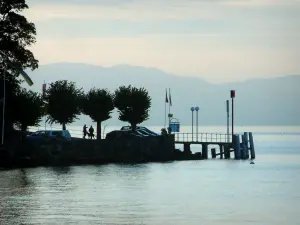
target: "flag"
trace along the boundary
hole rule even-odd
[[[167,90],[166,88],[166,95],[165,102],[168,103],[168,99]]]
[[[46,90],[46,84],[45,82],[42,86],[42,90],[43,96],[45,96]]]
[[[14,64],[8,61],[7,63],[12,67],[14,68],[21,74],[28,85],[31,86],[33,85],[33,81],[31,79],[27,74],[26,72],[21,69],[21,68]]]
[[[170,106],[172,106],[172,102],[170,89],[169,87],[169,102]]]

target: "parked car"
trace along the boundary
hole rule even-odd
[[[48,138],[52,139],[61,138],[69,140],[72,138],[70,132],[67,130],[39,130],[41,131],[37,131],[27,136],[27,138],[31,140],[35,140],[44,138]]]
[[[143,136],[158,136],[160,135],[152,131],[145,127],[137,126],[135,132],[140,135]],[[126,131],[132,131],[132,130],[131,126],[123,126],[121,129],[121,130]]]

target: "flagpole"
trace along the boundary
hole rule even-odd
[[[166,107],[168,101],[167,94],[167,88],[166,88],[165,101],[164,99],[165,105],[165,113],[164,118],[165,116],[164,128],[166,128],[166,120],[167,114],[166,116],[167,112]]]
[[[45,116],[45,132],[46,130],[46,120],[47,116],[45,114],[44,118]],[[45,96],[44,97],[45,93],[44,92],[47,90],[44,90],[44,86],[42,91],[43,91],[43,99]],[[45,80],[44,81],[44,85],[46,85]]]
[[[171,111],[171,96],[170,87],[169,89],[169,115],[170,117]],[[169,117],[169,123],[168,128],[170,125],[170,119],[172,118]]]
[[[164,128],[166,128],[166,103],[167,105],[166,101],[164,101],[165,103],[165,108],[164,121]]]
[[[4,144],[4,138],[5,122],[5,112],[6,96],[6,79],[7,65],[3,56],[4,67],[3,82],[3,107],[2,124],[2,138],[1,142],[3,146]]]

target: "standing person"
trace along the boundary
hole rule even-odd
[[[83,137],[85,140],[87,133],[87,128],[86,123],[83,127]]]
[[[91,125],[89,129],[90,137],[92,140],[94,137],[94,129]]]

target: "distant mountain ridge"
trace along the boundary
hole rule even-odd
[[[173,105],[171,111],[174,115],[180,121],[182,125],[191,125],[191,106],[199,106],[199,125],[222,125],[226,124],[226,108],[225,103],[227,99],[230,99],[229,93],[231,89],[236,89],[235,110],[235,117],[236,125],[300,125],[300,104],[298,103],[300,95],[300,75],[292,75],[274,78],[264,79],[254,79],[243,82],[235,82],[220,84],[213,84],[199,78],[193,77],[180,76],[169,74],[155,68],[138,67],[125,65],[121,65],[110,67],[105,67],[76,63],[57,63],[53,64],[43,65],[38,69],[29,73],[35,84],[31,89],[40,92],[44,80],[48,83],[61,79],[65,79],[76,82],[78,87],[82,87],[86,91],[93,87],[102,88],[106,88],[113,91],[118,87],[122,85],[132,85],[138,87],[145,87],[152,98],[152,105],[149,120],[144,123],[147,125],[164,125],[165,88],[171,88],[172,101]],[[115,112],[112,119],[105,122],[106,124],[115,125],[125,124],[117,120],[117,115]],[[75,124],[79,125],[90,122],[89,118],[82,116]]]

